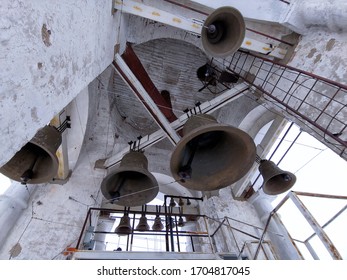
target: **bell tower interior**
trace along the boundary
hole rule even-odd
[[[347,190],[342,185],[346,177],[347,141],[347,44],[346,5],[339,0],[287,0],[208,1],[200,0],[110,0],[60,1],[48,4],[4,0],[0,10],[4,16],[0,21],[1,72],[0,77],[0,174],[0,259],[22,260],[149,259],[280,260],[347,259],[346,226]],[[316,171],[312,176],[307,170],[313,164]],[[329,152],[325,161],[317,161]]]

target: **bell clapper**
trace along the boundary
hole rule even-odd
[[[196,151],[198,147],[197,142],[195,145],[191,145],[192,147],[188,153],[189,153],[189,157],[187,163],[182,166],[178,172],[178,174],[181,178],[181,180],[186,181],[184,180],[191,179],[192,171],[191,165],[193,161],[195,154]]]
[[[120,182],[119,184],[116,184],[116,189],[117,187],[116,191],[114,191],[110,192],[110,193],[112,197],[112,202],[118,201],[120,197],[120,191],[123,186],[124,186],[125,178],[126,177],[121,177]]]
[[[214,24],[210,24],[210,25],[206,27],[209,34],[210,32],[211,34],[216,32],[217,29],[215,25]]]
[[[26,185],[28,181],[30,181],[33,177],[34,173],[33,170],[38,159],[38,156],[36,156],[33,161],[30,167],[20,176],[21,184]]]

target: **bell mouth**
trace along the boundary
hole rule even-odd
[[[201,37],[202,41],[202,45],[206,53],[214,57],[225,57],[235,52],[240,48],[245,37],[246,27],[244,19],[240,11],[235,8],[229,6],[225,6],[217,9],[209,15],[206,19],[204,23],[205,28],[202,28]]]
[[[50,126],[46,126],[38,131],[30,142],[26,143],[7,163],[0,168],[0,172],[12,180],[20,182],[23,184],[37,184],[46,183],[54,179],[58,172],[59,162],[56,152],[61,144],[62,139],[61,134],[56,128]]]
[[[241,130],[230,126],[226,126],[217,123],[212,125],[203,125],[186,134],[177,145],[171,156],[170,167],[173,177],[182,185],[187,188],[202,191],[207,191],[216,190],[228,186],[242,178],[249,170],[255,162],[256,150],[253,140],[248,134]]]

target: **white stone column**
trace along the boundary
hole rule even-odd
[[[16,223],[21,214],[23,210],[27,208],[31,195],[35,190],[35,185],[31,185],[25,186],[18,182],[13,182],[4,194],[0,195],[0,248],[5,242],[11,230]]]
[[[282,224],[278,220],[276,215],[271,218],[269,225],[267,229],[267,234],[278,255],[281,260],[297,260],[302,259],[300,255],[297,251],[289,237],[288,233]],[[260,219],[265,226],[269,217],[269,216],[273,209],[271,202],[272,198],[264,193],[262,190],[258,190],[249,200],[250,203],[252,203],[258,214]]]

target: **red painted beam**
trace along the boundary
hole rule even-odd
[[[151,97],[163,114],[168,120],[170,122],[174,122],[177,118],[173,112],[171,102],[167,93],[164,96],[160,93],[152,81],[144,67],[134,51],[130,43],[127,43],[127,47],[125,51],[122,55],[123,59],[146,91]]]

